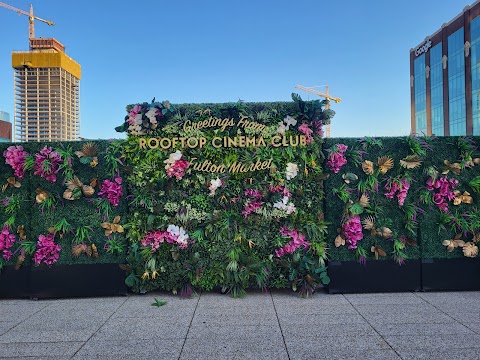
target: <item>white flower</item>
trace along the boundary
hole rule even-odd
[[[182,156],[182,154],[180,150],[178,150],[174,153],[171,153],[168,159],[167,159],[163,162],[166,164],[165,169],[167,170],[172,166],[174,165],[176,161],[180,160]]]
[[[178,236],[180,233],[180,228],[177,226],[172,224],[167,227],[167,231],[170,235],[174,236]]]
[[[187,241],[189,237],[189,236],[186,232],[183,227],[180,227],[178,237],[176,241],[178,243],[182,245],[187,245]]]
[[[291,202],[289,203],[290,198],[286,196],[284,196],[282,200],[273,204],[274,208],[278,208],[278,209],[286,211],[287,214],[291,214],[296,211],[295,205]]]
[[[290,180],[297,176],[298,171],[298,167],[296,164],[292,163],[288,163],[286,169],[286,179],[289,180]]]
[[[288,115],[287,115],[284,120],[284,122],[286,125],[286,130],[289,130],[289,126],[295,126],[297,124],[297,120],[294,118]]]
[[[217,189],[222,185],[222,181],[217,177],[217,179],[211,181],[210,184],[209,188],[210,192],[209,196],[214,196],[215,194],[216,189]]]
[[[156,116],[157,110],[154,106],[153,108],[149,109],[149,111],[145,113],[145,116],[149,118],[149,119],[152,124],[156,124],[157,123]]]
[[[281,134],[285,133],[285,132],[287,129],[284,123],[283,122],[279,122],[279,126],[277,130],[277,133]]]

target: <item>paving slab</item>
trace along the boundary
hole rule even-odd
[[[172,318],[160,317],[158,318],[140,318],[136,319],[126,318],[111,318],[93,335],[92,340],[98,341],[121,340],[141,340],[160,341],[164,339],[174,339],[185,338],[192,317],[178,317]]]
[[[362,360],[397,360],[401,359],[394,350],[368,350],[364,351],[358,350],[344,350],[332,349],[324,350],[320,349],[304,348],[293,352],[289,351],[290,359],[295,360],[333,360],[355,359]]]
[[[479,349],[468,348],[466,349],[451,348],[446,351],[444,350],[438,351],[440,350],[431,349],[427,350],[423,349],[410,349],[400,349],[397,351],[403,359],[428,360],[438,360],[442,359],[455,360],[478,359],[480,358]]]
[[[225,340],[235,340],[239,337],[250,337],[254,336],[260,338],[273,336],[277,338],[282,338],[282,333],[280,327],[278,325],[248,325],[244,326],[234,325],[227,325],[223,326],[217,325],[194,325],[190,327],[186,338],[197,338],[204,339],[221,338]]]
[[[464,325],[454,322],[452,323],[442,323],[438,324],[434,323],[418,323],[410,324],[398,323],[400,324],[383,323],[371,324],[375,330],[382,336],[401,335],[442,335],[461,336],[476,335],[473,331]]]
[[[84,344],[81,348],[75,355],[74,359],[93,357],[104,357],[119,358],[123,356],[135,356],[139,359],[152,358],[162,359],[169,358],[178,358],[180,354],[184,341],[184,338],[176,339],[166,339],[162,338],[155,341],[147,341],[138,339],[134,340],[112,340],[106,341],[90,340]]]
[[[0,312],[2,321],[9,321],[20,322],[28,318],[32,315],[41,310],[49,306],[43,302],[37,302],[29,300],[18,301],[17,303],[8,302],[4,305],[3,300],[0,300]]]
[[[0,347],[0,358],[34,357],[38,357],[73,356],[80,348],[83,344],[83,342],[53,342],[55,343],[47,342],[37,343],[23,342],[2,344]]]
[[[281,326],[289,325],[294,324],[300,324],[312,326],[323,326],[321,327],[329,326],[333,324],[368,324],[364,317],[359,314],[315,314],[307,315],[283,313],[278,313],[278,318]]]
[[[344,295],[346,299],[350,303],[354,305],[412,305],[423,304],[425,303],[423,299],[418,297],[415,293],[370,293],[366,294],[346,294]]]
[[[216,325],[220,326],[227,325],[243,326],[254,325],[269,325],[278,326],[278,321],[274,312],[269,311],[268,315],[263,312],[243,314],[240,316],[234,313],[231,314],[224,311],[217,314],[200,312],[196,312],[192,322],[192,326],[207,325],[211,326]]]
[[[283,335],[286,339],[298,337],[299,334],[305,337],[313,337],[323,341],[323,337],[328,336],[338,336],[344,338],[353,335],[377,335],[377,333],[373,327],[366,323],[362,322],[361,323],[339,324],[330,324],[326,325],[318,324],[317,326],[313,326],[310,324],[301,324],[297,323],[293,324],[288,324],[282,323],[281,327]]]
[[[317,292],[312,296],[305,298],[300,297],[297,293],[295,293],[290,290],[272,290],[271,295],[276,306],[289,306],[293,308],[303,307],[307,307],[307,308],[320,306],[335,305],[346,305],[351,304],[347,300],[344,295],[340,294],[328,294],[324,292]]]
[[[456,322],[452,317],[440,312],[436,312],[434,313],[430,312],[426,313],[418,312],[412,312],[405,310],[402,314],[402,312],[391,313],[387,312],[383,313],[368,313],[362,314],[366,320],[370,323],[374,324],[381,323],[403,324],[420,323],[430,323],[434,324],[451,323]]]
[[[391,350],[391,347],[378,335],[354,335],[346,337],[332,336],[326,336],[320,340],[314,337],[307,337],[302,334],[296,334],[298,336],[285,338],[285,342],[287,347],[288,352],[292,357],[292,354],[300,353],[307,349],[313,353],[320,352],[331,352],[340,351],[355,352],[377,350]]]
[[[239,358],[253,359],[262,358],[267,359],[288,358],[283,340],[280,333],[249,334],[239,333],[236,337],[231,338],[230,334],[226,336],[216,335],[218,336],[207,338],[190,337],[186,339],[181,355],[180,359],[196,359],[200,358],[219,359]]]
[[[19,322],[7,321],[0,321],[0,335],[1,335],[8,331],[17,325],[18,325]]]
[[[420,349],[433,350],[437,352],[447,352],[451,349],[462,349],[473,348],[477,350],[480,354],[480,336],[478,335],[459,336],[445,335],[396,335],[394,336],[385,336],[384,338],[394,350],[409,349],[411,350],[416,349]]]
[[[199,297],[194,297],[185,299],[169,294],[157,294],[153,295],[141,295],[131,296],[122,304],[118,308],[112,316],[114,318],[152,318],[152,317],[156,318],[164,316],[179,317],[183,317],[188,316],[192,317],[199,300]],[[167,302],[166,304],[160,307],[152,306],[156,298]]]

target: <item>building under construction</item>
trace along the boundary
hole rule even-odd
[[[61,43],[52,38],[30,38],[30,51],[13,51],[12,56],[12,66],[14,70],[14,87],[15,109],[14,122],[15,140],[23,142],[34,141],[55,141],[78,140],[80,135],[80,88],[81,68],[79,64],[65,54],[65,48]]]

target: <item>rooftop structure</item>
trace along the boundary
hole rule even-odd
[[[34,141],[53,141],[78,140],[80,135],[80,88],[81,68],[79,64],[65,54],[65,47],[54,38],[30,38],[30,51],[12,51],[12,66],[14,70],[14,85],[15,111],[14,120],[15,140],[23,142]]]

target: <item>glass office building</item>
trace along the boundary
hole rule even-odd
[[[445,24],[436,32],[410,51],[411,117],[411,133],[442,136],[480,135],[480,0],[464,9],[462,13],[449,22]]]

